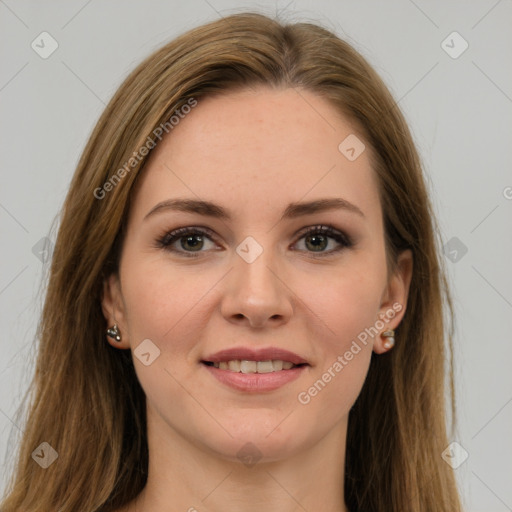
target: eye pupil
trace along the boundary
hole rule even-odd
[[[309,246],[308,241],[308,240],[313,242],[312,243],[313,251],[318,251],[320,248],[320,250],[325,249],[325,243],[327,239],[325,236],[316,234],[317,235],[311,235],[307,237],[306,238],[306,245]]]
[[[181,241],[181,245],[183,249],[189,249],[196,250],[199,246],[199,249],[201,249],[204,242],[201,235],[194,234],[196,235],[191,235],[183,237],[182,237]],[[190,244],[189,247],[186,247],[185,244]]]

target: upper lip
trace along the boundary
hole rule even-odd
[[[235,348],[226,349],[216,352],[203,359],[203,361],[210,362],[226,362],[232,360],[264,361],[273,360],[277,360],[288,361],[296,365],[303,364],[308,364],[308,362],[297,354],[287,350],[275,347],[263,348],[258,349],[245,347],[233,347]]]

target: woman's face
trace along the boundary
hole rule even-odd
[[[363,386],[372,351],[384,352],[381,331],[396,327],[403,315],[410,275],[410,261],[403,257],[396,275],[387,276],[382,215],[376,179],[370,165],[368,145],[364,150],[358,132],[325,100],[308,91],[254,89],[198,100],[198,104],[156,147],[140,181],[131,207],[118,278],[108,280],[103,306],[108,319],[118,323],[124,341],[113,346],[132,349],[136,373],[146,395],[150,428],[234,461],[243,453],[272,460],[293,456],[325,439],[342,439],[349,411]],[[305,362],[302,366],[279,370],[282,364]],[[322,226],[331,226],[332,232],[322,231]]]

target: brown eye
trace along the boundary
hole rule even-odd
[[[329,240],[325,235],[319,234],[315,234],[313,235],[307,235],[305,238],[305,244],[307,248],[313,251],[323,251],[328,245]]]
[[[157,247],[175,253],[188,257],[196,257],[203,253],[219,247],[214,241],[215,237],[213,232],[207,228],[191,227],[184,227],[168,232],[163,236],[157,240]],[[299,248],[300,251],[321,256],[327,256],[349,247],[354,246],[352,240],[348,235],[329,226],[322,225],[309,227],[303,230],[296,245],[300,242],[304,241],[304,248]]]
[[[189,250],[196,251],[200,250],[204,244],[204,240],[202,239],[202,235],[192,234],[187,236],[183,236],[179,238],[180,242],[180,246],[185,250]]]
[[[162,237],[157,240],[157,246],[166,250],[184,255],[185,256],[195,256],[202,252],[204,248],[208,249],[216,246],[212,239],[213,235],[209,230],[202,228],[184,227],[167,233]],[[208,243],[212,244],[209,248]]]
[[[304,244],[306,252],[310,252],[317,253],[321,255],[328,255],[339,251],[345,248],[351,247],[353,244],[352,240],[344,233],[335,229],[330,226],[314,226],[306,229],[302,234],[300,240],[304,240]]]

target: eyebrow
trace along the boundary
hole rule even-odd
[[[159,212],[170,211],[177,211],[193,213],[223,220],[231,220],[233,216],[224,208],[212,202],[208,201],[192,199],[170,199],[161,202],[154,206],[145,216],[144,220],[153,215]],[[309,214],[313,214],[336,209],[341,209],[358,215],[364,218],[364,214],[360,208],[346,200],[341,198],[325,198],[307,202],[302,202],[290,203],[286,208],[280,220],[292,219]]]

